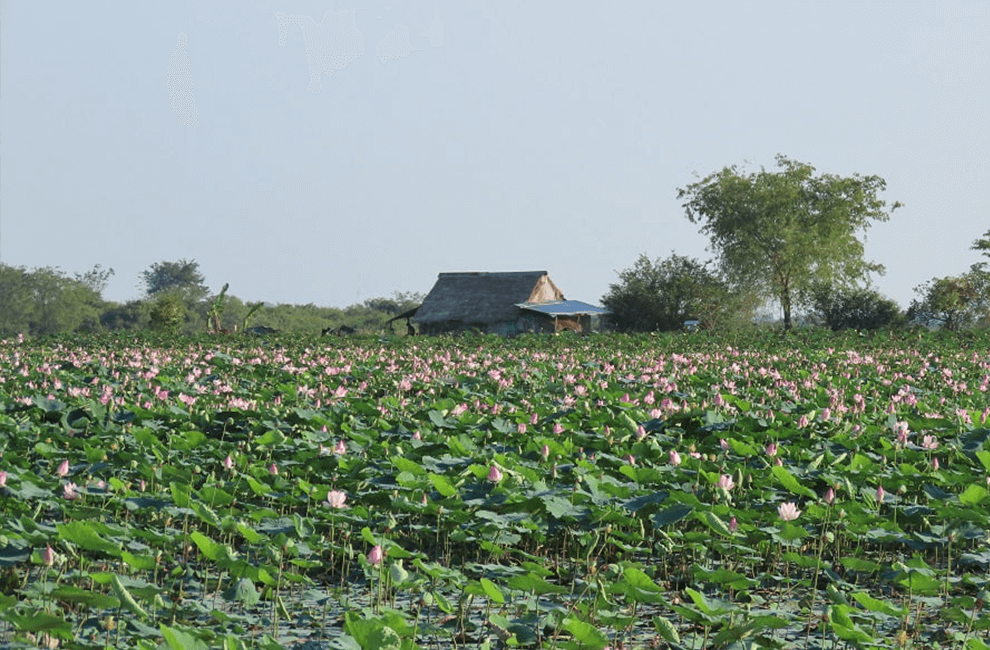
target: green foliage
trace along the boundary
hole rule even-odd
[[[164,261],[153,263],[149,269],[142,272],[141,279],[147,296],[152,297],[164,292],[175,291],[180,292],[187,301],[195,302],[205,298],[209,291],[205,283],[204,277],[200,271],[198,262],[190,260],[183,259],[176,261]]]
[[[396,316],[412,309],[421,304],[425,296],[423,294],[414,292],[395,292],[392,298],[372,298],[364,301],[363,306],[369,309],[389,314],[392,316]]]
[[[0,312],[0,335],[6,336],[29,332],[34,308],[28,287],[30,283],[29,272],[22,267],[13,267],[0,264]]]
[[[77,282],[89,288],[98,295],[102,295],[109,283],[110,279],[115,273],[113,268],[104,269],[98,264],[84,274],[76,273],[74,277]]]
[[[906,320],[897,303],[874,290],[866,288],[820,285],[811,292],[812,312],[834,331],[846,329],[867,330],[904,326]]]
[[[919,297],[911,302],[908,312],[908,318],[913,322],[929,327],[956,331],[971,327],[990,327],[990,272],[987,268],[988,262],[981,262],[971,266],[969,272],[959,275],[932,279],[916,287],[915,292]],[[971,250],[980,250],[984,256],[990,257],[990,229],[982,237],[974,241]]]
[[[987,544],[990,457],[985,390],[990,332],[891,331],[875,338],[813,329],[782,336],[754,329],[727,337],[606,334],[592,337],[364,338],[319,342],[308,336],[264,346],[227,337],[96,336],[49,342],[0,340],[0,472],[0,647],[58,647],[279,648],[305,644],[355,648],[478,647],[678,647],[901,647],[908,629],[913,647],[985,647]],[[383,550],[380,565],[367,561],[376,544]]]
[[[702,223],[701,231],[709,236],[723,270],[733,281],[750,287],[782,306],[785,329],[790,329],[792,308],[806,300],[810,289],[817,283],[850,284],[884,268],[863,260],[863,245],[856,234],[869,228],[872,221],[887,221],[890,214],[879,195],[886,187],[885,181],[877,176],[842,177],[829,174],[815,175],[814,167],[777,155],[778,170],[745,174],[731,165],[679,190],[678,197],[683,199],[688,218],[694,223]]]
[[[755,299],[744,292],[733,291],[725,281],[697,259],[671,254],[668,258],[652,261],[644,254],[639,257],[631,268],[619,272],[620,282],[610,285],[609,291],[602,299],[602,304],[612,312],[611,320],[619,331],[674,331],[682,329],[686,320],[699,319],[702,328],[710,330],[728,329],[751,321]]]
[[[970,250],[979,250],[985,257],[990,257],[990,229],[988,229],[981,238],[975,240]]]
[[[952,277],[934,278],[915,288],[919,298],[912,301],[908,311],[908,318],[912,321],[928,327],[940,328],[952,331],[957,331],[980,324],[987,325],[988,304],[990,304],[990,275],[976,264],[968,274]]]
[[[150,326],[150,313],[153,305],[150,301],[140,300],[132,300],[125,303],[106,303],[105,307],[100,316],[100,323],[105,329],[119,331],[144,329]]]
[[[180,332],[185,322],[186,316],[186,309],[182,297],[177,293],[171,292],[160,294],[156,300],[150,314],[150,326],[156,332],[173,335]]]
[[[100,295],[103,285],[87,276],[94,273],[95,269],[88,274],[71,279],[58,267],[46,267],[29,270],[22,267],[12,267],[0,264],[0,336],[23,333],[40,336],[66,332],[82,332],[93,331],[100,328],[100,315],[105,305]]]
[[[254,303],[250,303],[246,306],[248,307],[247,312],[243,317],[241,324],[241,331],[247,330],[249,320],[264,306],[264,302],[256,302]]]
[[[213,300],[207,313],[207,331],[218,332],[222,330],[221,318],[225,310],[226,294],[229,287],[229,283],[225,283],[220,292]]]

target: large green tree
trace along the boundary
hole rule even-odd
[[[793,307],[809,302],[812,288],[821,284],[853,286],[873,272],[883,273],[883,266],[865,261],[863,244],[858,235],[876,221],[887,221],[898,202],[889,207],[880,195],[887,185],[879,176],[816,174],[813,166],[778,155],[776,159],[778,169],[746,173],[733,165],[677,190],[691,222],[701,224],[701,232],[709,236],[711,245],[725,274],[735,283],[750,287],[764,297],[779,303],[783,313],[785,329],[791,328]]]
[[[205,283],[204,275],[200,272],[198,262],[190,260],[182,259],[177,261],[163,261],[152,264],[150,268],[142,272],[141,280],[148,297],[153,297],[166,292],[179,292],[184,299],[192,303],[202,300],[209,294],[209,290]]]

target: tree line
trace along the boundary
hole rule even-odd
[[[837,330],[850,328],[864,330],[914,325],[953,330],[990,325],[990,267],[983,261],[956,275],[933,278],[915,288],[917,296],[906,311],[872,287],[871,276],[884,274],[883,266],[865,259],[863,240],[872,223],[888,221],[900,203],[888,204],[881,196],[887,184],[880,176],[818,174],[811,165],[778,155],[775,170],[746,171],[731,165],[677,190],[688,219],[710,238],[711,261],[676,255],[653,260],[643,253],[630,268],[618,271],[618,279],[601,299],[615,328],[622,331],[665,331],[681,329],[691,320],[701,329],[715,331],[752,327],[762,309],[773,304],[780,308],[784,330],[794,327],[796,317]],[[185,260],[155,262],[140,275],[143,297],[120,304],[101,297],[114,271],[97,265],[87,273],[70,275],[55,267],[29,269],[0,264],[0,337],[23,333],[38,336],[60,333],[152,329],[182,333],[243,331],[251,326],[291,332],[317,332],[342,326],[367,331],[380,331],[395,317],[420,304],[423,294],[395,293],[392,298],[374,298],[345,308],[249,303],[227,294],[228,284],[212,295],[196,262]],[[990,258],[989,229],[971,247]]]
[[[682,329],[689,320],[706,330],[722,330],[753,326],[760,308],[773,304],[781,309],[783,329],[792,329],[798,311],[807,321],[837,330],[891,328],[915,325],[953,330],[990,325],[990,272],[985,261],[960,274],[930,280],[915,288],[917,296],[906,311],[872,287],[871,276],[884,274],[883,266],[864,259],[863,237],[873,222],[886,222],[901,203],[888,204],[881,196],[887,185],[880,176],[817,174],[811,165],[777,155],[777,169],[746,172],[732,165],[677,190],[688,219],[709,237],[713,260],[701,261],[673,253],[663,260],[641,255],[630,268],[618,272],[619,279],[602,298],[602,304],[611,311],[613,326],[622,331],[658,331]],[[990,229],[971,247],[990,257]]]
[[[0,338],[23,334],[35,337],[59,334],[154,330],[170,333],[237,332],[253,327],[296,333],[316,333],[345,326],[364,332],[379,332],[389,327],[389,320],[418,305],[424,297],[419,293],[397,292],[391,298],[377,297],[343,308],[285,304],[271,305],[259,302],[246,302],[228,293],[228,284],[215,294],[210,291],[196,261],[182,260],[155,262],[140,275],[141,297],[124,303],[105,300],[102,295],[115,271],[98,265],[86,273],[70,275],[58,267],[28,268],[0,264]]]

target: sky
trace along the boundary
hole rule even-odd
[[[214,293],[229,282],[229,293],[245,300],[341,307],[398,291],[428,293],[440,272],[545,270],[568,298],[596,304],[639,255],[711,258],[706,239],[686,217],[677,190],[726,166],[774,169],[777,153],[814,166],[819,173],[879,175],[888,183],[882,198],[905,205],[866,233],[866,257],[887,267],[874,285],[906,308],[917,286],[934,277],[959,274],[983,258],[969,247],[990,225],[990,1],[732,1],[288,0],[0,0],[0,262],[18,267],[58,266],[70,275],[101,265],[116,271],[103,297],[120,302],[141,297],[140,274],[158,261],[195,260]]]

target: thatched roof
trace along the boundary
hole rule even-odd
[[[448,323],[459,323],[468,326],[505,322],[515,322],[519,316],[518,303],[563,300],[564,296],[549,278],[546,271],[530,271],[526,272],[474,272],[440,273],[436,283],[419,308],[412,320],[421,325]]]

